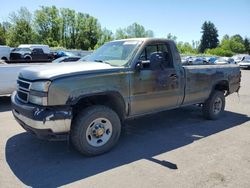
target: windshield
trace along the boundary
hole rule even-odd
[[[65,59],[68,58],[67,56],[63,56],[63,57],[58,58],[52,61],[54,63],[59,63]]]
[[[13,49],[13,51],[31,51],[31,49],[29,48],[17,48]]]
[[[250,62],[250,56],[246,56],[244,59],[244,61]]]
[[[83,58],[82,60],[88,61],[92,61],[101,62],[107,63],[114,66],[124,66],[129,62],[132,57],[133,54],[137,48],[140,43],[141,45],[141,41],[131,40],[127,40],[129,41],[115,41],[107,43],[102,46],[95,51],[91,54]]]

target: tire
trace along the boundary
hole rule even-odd
[[[29,56],[27,56],[23,59],[27,61],[31,61],[31,57]]]
[[[120,136],[121,128],[121,123],[119,118],[117,114],[111,109],[105,106],[98,105],[94,105],[86,108],[79,113],[73,121],[71,128],[70,137],[72,143],[75,148],[81,153],[88,156],[93,156],[102,154],[110,150],[118,141]]]
[[[211,120],[213,120],[218,119],[223,112],[225,107],[225,97],[223,92],[215,90],[215,92],[214,90],[208,99],[207,99],[203,105],[203,114],[204,118]]]

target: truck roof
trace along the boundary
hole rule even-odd
[[[50,53],[50,49],[48,45],[34,44],[22,44],[17,47],[19,48],[32,48],[30,49],[37,48],[42,48],[45,54],[46,53]]]
[[[166,39],[162,38],[130,38],[126,39],[119,39],[114,41],[134,41],[134,40],[146,42],[147,41],[169,41],[173,42],[173,40]]]

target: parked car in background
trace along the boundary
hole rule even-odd
[[[211,57],[207,57],[206,60],[208,64],[214,64],[215,62],[218,58],[219,57],[215,57],[213,56]]]
[[[190,59],[193,57],[189,56],[182,55],[181,58],[182,65],[183,64],[188,64]]]
[[[41,65],[46,63],[29,63],[13,64],[1,63],[0,61],[0,95],[8,95],[13,93],[13,92],[16,88],[16,82],[19,72],[24,68]]]
[[[9,60],[10,54],[10,50],[12,49],[8,46],[6,46],[0,45],[0,60],[6,60],[4,61]]]
[[[50,50],[48,45],[19,45],[18,48],[13,49],[11,53],[10,54],[10,60],[21,60],[30,61],[32,60],[48,61],[50,56]]]
[[[245,56],[243,60],[237,64],[242,68],[247,69],[250,69],[250,56],[248,55],[249,56]]]
[[[82,57],[76,56],[65,56],[58,58],[52,61],[52,63],[56,63],[69,62],[73,62],[77,61]]]
[[[206,62],[205,58],[201,57],[194,57],[192,63],[192,65],[201,65],[206,64]]]
[[[67,56],[65,57],[75,56],[73,53],[61,50],[57,51],[54,51],[53,53],[54,55],[54,59],[57,59],[63,57]]]
[[[221,57],[217,59],[214,63],[215,64],[236,64],[236,63],[233,58],[227,57]]]
[[[235,55],[232,57],[236,63],[238,63],[242,61],[243,61],[245,56],[248,56],[248,54],[239,54]]]
[[[66,50],[68,51],[64,50],[52,50],[51,53],[52,53],[54,58],[52,59],[55,59],[66,56],[73,57],[84,57],[92,53],[92,51],[76,50]]]

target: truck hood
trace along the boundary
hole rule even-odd
[[[30,54],[32,52],[28,51],[13,51],[15,52],[11,52],[10,55],[15,54],[19,54],[23,55],[29,53]]]
[[[120,67],[112,66],[108,64],[96,62],[67,62],[63,63],[55,63],[43,65],[39,65],[23,69],[22,70],[19,74],[19,77],[22,78],[29,80],[37,80],[46,79],[51,80],[56,79],[61,77],[82,74],[94,73],[103,72],[107,72],[117,70],[122,68],[124,67]]]

